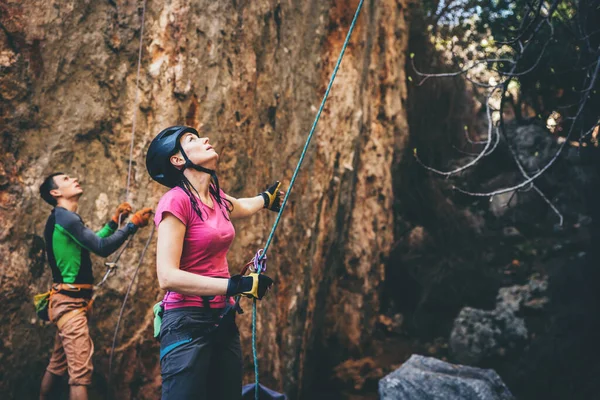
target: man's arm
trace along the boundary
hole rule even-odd
[[[101,238],[105,238],[112,235],[117,230],[118,226],[118,224],[111,220],[103,226],[100,230],[96,232],[96,235]]]
[[[56,219],[57,229],[61,230],[66,234],[76,241],[79,245],[96,254],[103,257],[107,257],[114,252],[121,246],[128,236],[136,231],[137,227],[133,224],[129,223],[122,229],[107,237],[101,237],[85,226],[77,214],[65,210],[56,214]]]

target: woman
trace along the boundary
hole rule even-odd
[[[251,216],[263,208],[278,211],[283,193],[278,182],[256,197],[237,199],[226,194],[220,189],[216,173],[218,155],[206,138],[201,138],[194,128],[183,126],[174,126],[164,130],[153,140],[147,153],[146,164],[149,173],[154,180],[171,188],[161,199],[156,209],[155,222],[158,228],[157,259],[157,274],[161,289],[167,291],[163,301],[164,310],[160,332],[161,351],[162,399],[241,399],[242,363],[239,333],[235,324],[232,296],[240,294],[261,299],[274,282],[267,276],[254,273],[247,276],[230,276],[226,256],[235,234],[231,219]]]

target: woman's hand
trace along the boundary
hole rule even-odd
[[[260,194],[263,198],[264,202],[263,208],[276,212],[279,212],[281,207],[283,198],[286,194],[284,192],[279,190],[281,185],[280,181],[276,181],[275,183],[271,185],[268,189]]]
[[[272,286],[274,282],[271,278],[263,274],[251,273],[247,276],[235,275],[229,279],[227,291],[227,296],[232,296],[240,294],[256,299],[261,300]]]
[[[264,192],[254,197],[248,198],[242,198],[238,199],[225,194],[225,198],[232,203],[233,209],[230,214],[231,219],[236,219],[248,217],[265,208],[277,212],[280,210],[285,192],[279,190],[281,184],[278,180]]]

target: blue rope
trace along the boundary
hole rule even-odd
[[[351,24],[332,74],[327,88],[305,144],[298,163],[291,179],[289,186],[274,224],[268,238],[261,258],[266,256],[266,254],[274,236],[275,231],[279,223],[297,176],[320,117],[336,76],[343,57],[362,7],[364,0],[360,0],[356,10]],[[256,300],[255,298],[253,303],[252,334],[252,341],[255,372],[255,400],[259,400],[258,360],[256,350]],[[260,274],[260,266],[257,272]]]
[[[256,304],[257,300],[253,299],[252,327],[252,346],[254,362],[255,384],[255,400],[258,400],[259,396],[259,377],[258,362],[256,342],[256,323],[257,309]]]
[[[283,212],[292,189],[300,169],[302,163],[322,112],[328,96],[336,76],[343,57],[351,36],[364,1],[365,0],[361,0],[358,6],[336,64],[332,74],[327,88],[305,144],[296,168],[291,179],[290,184],[285,196],[281,207],[266,243],[263,254],[264,256],[266,254],[271,243],[276,229],[280,221],[281,216]]]

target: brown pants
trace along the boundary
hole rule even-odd
[[[92,358],[94,347],[89,334],[87,312],[81,312],[76,314],[63,325],[56,335],[54,349],[46,371],[58,376],[64,376],[68,371],[69,379],[69,385],[90,385],[93,371]],[[56,323],[64,313],[87,306],[89,299],[74,298],[58,293],[51,295],[50,302],[49,315],[51,322]]]

